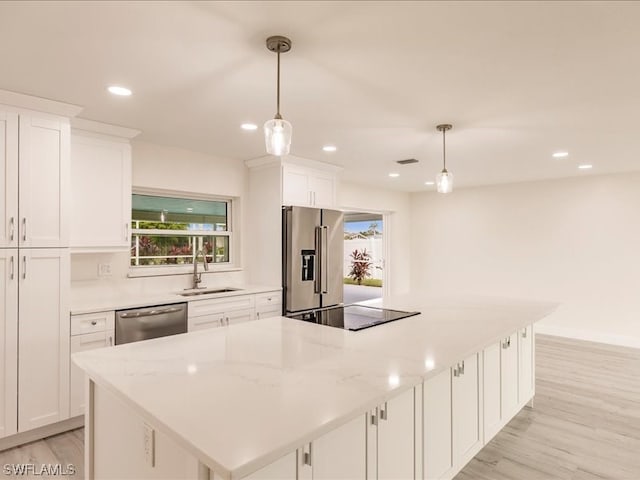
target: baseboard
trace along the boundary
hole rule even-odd
[[[84,416],[80,415],[60,422],[13,435],[0,439],[0,451],[4,450],[35,441],[54,435],[78,428],[82,427],[84,424]]]
[[[628,336],[611,334],[590,330],[577,329],[547,325],[536,324],[535,329],[536,333],[547,335],[557,336],[581,340],[594,342],[640,349],[640,338]]]

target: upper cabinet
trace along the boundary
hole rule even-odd
[[[334,173],[307,167],[285,164],[283,166],[282,187],[282,201],[283,205],[292,205],[316,207],[334,207],[336,202],[336,178]]]
[[[71,206],[70,245],[74,251],[103,251],[126,250],[130,249],[132,176],[132,157],[130,139],[141,133],[136,130],[80,119],[73,119],[71,138]]]
[[[115,138],[101,137],[86,135],[74,132],[71,138],[71,193],[72,197],[71,244],[72,249],[95,250],[129,249],[130,244],[131,188],[131,147],[128,141]]]
[[[18,117],[17,113],[0,111],[0,193],[0,238],[0,247],[16,247],[18,240],[17,226],[18,218]]]
[[[68,120],[44,114],[18,113],[11,111],[0,111],[0,183],[3,188],[3,193],[0,197],[0,247],[68,247],[68,229],[66,211],[69,187],[69,125]]]

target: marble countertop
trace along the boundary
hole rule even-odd
[[[146,421],[162,431],[224,479],[242,478],[340,425],[438,373],[452,364],[527,325],[536,322],[555,310],[557,304],[499,299],[471,299],[427,300],[417,296],[404,296],[383,301],[386,307],[421,311],[420,315],[355,332],[278,317],[75,354],[72,359],[99,385],[119,396]]]
[[[93,285],[89,288],[71,287],[71,306],[70,311],[72,315],[149,306],[218,298],[231,297],[239,295],[253,294],[281,290],[281,287],[254,285],[228,285],[240,289],[236,291],[192,296],[183,296],[179,294],[180,290],[163,292],[151,291],[140,291],[132,288],[126,284],[121,285],[97,286]]]

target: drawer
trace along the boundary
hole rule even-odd
[[[108,330],[113,330],[115,323],[115,311],[107,311],[105,312],[98,312],[87,314],[71,315],[71,334],[72,336],[90,333],[102,332]]]
[[[254,308],[255,302],[254,295],[242,295],[230,297],[202,300],[190,301],[188,305],[188,317],[191,318],[201,316],[227,312],[244,309]]]
[[[277,305],[272,307],[265,307],[259,308],[261,309],[256,308],[256,319],[261,319],[279,316],[282,316],[282,308],[281,303]]]
[[[268,292],[256,294],[255,299],[256,308],[259,309],[263,307],[274,306],[282,304],[282,291],[271,291],[273,292]]]

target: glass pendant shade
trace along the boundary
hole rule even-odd
[[[267,153],[276,156],[289,155],[292,136],[292,126],[287,120],[275,118],[265,122],[264,127],[265,140]]]
[[[442,193],[448,193],[452,192],[453,182],[453,175],[445,169],[437,175],[436,180],[437,192]]]

